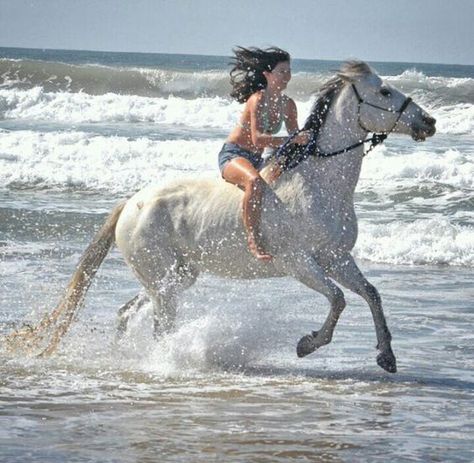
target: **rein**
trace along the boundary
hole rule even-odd
[[[317,139],[321,125],[316,130],[308,127],[306,123],[303,128],[295,132],[289,136],[285,143],[281,145],[275,155],[278,160],[278,163],[283,170],[289,170],[294,168],[307,158],[311,156],[326,158],[335,156],[346,153],[366,143],[371,142],[368,150],[364,153],[364,157],[378,145],[384,142],[387,137],[391,134],[396,127],[402,115],[412,100],[409,96],[406,98],[398,110],[382,107],[366,101],[362,99],[355,85],[356,84],[352,84],[352,88],[356,96],[358,103],[358,123],[362,130],[366,132],[371,132],[362,123],[360,117],[361,105],[365,104],[383,111],[398,114],[397,118],[391,129],[385,132],[375,133],[370,137],[359,141],[349,146],[339,150],[327,153],[320,150],[317,146]],[[290,145],[293,139],[300,133],[307,130],[311,130],[311,136],[307,145],[296,145],[296,149]],[[330,105],[326,105],[322,113],[317,116],[320,120],[327,114]]]

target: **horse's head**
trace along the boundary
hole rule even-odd
[[[348,84],[347,91],[351,91],[358,104],[357,112],[359,125],[366,131],[388,133],[393,132],[407,134],[417,141],[422,141],[434,135],[436,130],[435,126],[436,120],[409,98],[389,84],[385,82],[364,62],[353,61],[344,64],[337,75]]]
[[[396,132],[410,135],[415,141],[423,141],[436,133],[435,122],[437,121],[409,98],[385,82],[363,61],[349,61],[343,64],[338,74],[323,85],[302,130],[311,132],[311,138],[307,145],[290,144],[299,131],[295,133],[280,148],[276,154],[277,161],[283,170],[292,169],[309,157],[332,157],[361,147],[368,141],[372,142],[372,147],[384,140],[390,133]],[[374,132],[374,137],[365,139],[366,132]],[[379,136],[385,133],[385,137]],[[333,136],[337,133],[338,137]]]

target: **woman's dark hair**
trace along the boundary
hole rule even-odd
[[[289,61],[290,57],[289,53],[277,47],[262,49],[254,47],[247,48],[241,47],[236,47],[233,51],[234,55],[230,64],[234,67],[230,72],[230,77],[232,88],[231,97],[242,103],[246,102],[252,94],[259,90],[266,88],[267,84],[266,78],[263,74],[264,71],[272,71],[278,63]]]

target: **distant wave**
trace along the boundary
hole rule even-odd
[[[230,129],[236,122],[243,107],[236,102],[219,96],[188,99],[177,97],[147,97],[109,93],[101,95],[92,95],[85,93],[47,92],[41,86],[26,90],[12,89],[0,89],[0,119],[59,122],[64,123],[93,123],[140,122],[170,124],[195,128],[213,128]],[[437,133],[460,134],[474,134],[474,104],[461,104],[438,106],[423,105],[437,120]],[[297,100],[300,126],[304,121],[311,110],[312,100]]]
[[[167,97],[172,96],[189,99],[201,97],[214,97],[229,98],[230,87],[228,70],[217,70],[191,71],[129,67],[112,67],[100,65],[77,65],[58,62],[27,60],[0,59],[0,88],[24,90],[40,87],[46,92],[81,92],[91,95],[102,95],[110,93],[121,95],[133,95],[145,97]],[[403,91],[431,106],[464,103],[474,104],[474,78],[428,77],[415,69],[408,70],[397,76],[388,76],[387,80]],[[296,72],[293,76],[288,89],[290,95],[302,101],[307,100],[327,81],[331,74],[327,72]]]
[[[415,99],[423,104],[427,104],[431,106],[452,105],[462,103],[474,103],[474,79],[470,78],[439,77],[433,76],[429,77],[419,71],[413,70],[408,70],[397,76],[387,76],[386,80],[405,93],[409,94]]]
[[[167,70],[156,70],[144,68],[122,68],[97,65],[76,65],[58,62],[46,62],[30,60],[22,60],[0,59],[0,87],[7,88],[30,89],[38,86],[49,92],[83,92],[93,95],[101,95],[109,93],[154,97],[174,94],[184,97],[193,98],[197,96],[223,96],[229,93],[228,77],[226,73],[218,71],[204,71],[199,73]]]
[[[219,70],[191,71],[129,67],[111,67],[100,65],[77,65],[58,62],[48,62],[29,60],[0,59],[0,88],[11,88],[25,90],[40,87],[47,92],[81,92],[93,95],[101,95],[109,93],[124,95],[132,95],[148,97],[165,97],[174,96],[189,99],[200,97],[222,97],[228,98],[231,90],[228,70]],[[317,90],[331,75],[326,73],[313,73],[301,72],[293,75],[289,91],[295,97],[306,99],[310,98]]]

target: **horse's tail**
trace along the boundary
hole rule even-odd
[[[84,252],[70,281],[58,305],[50,314],[46,314],[37,326],[22,328],[10,334],[6,339],[8,346],[11,350],[17,350],[30,351],[40,349],[40,356],[46,356],[52,354],[56,349],[59,343],[66,333],[78,312],[95,275],[110,249],[114,241],[115,227],[127,201],[123,201],[113,209],[91,243]],[[45,340],[46,346],[41,342]]]

